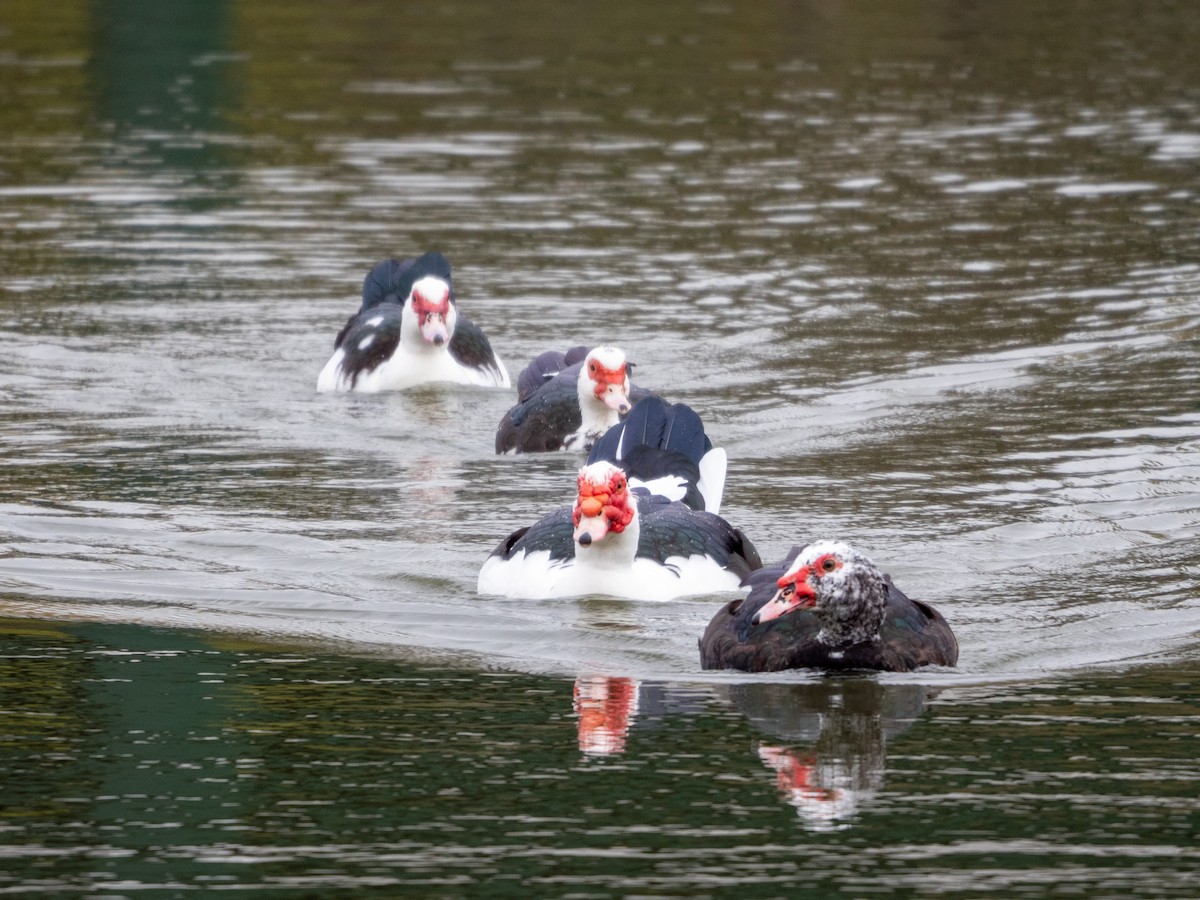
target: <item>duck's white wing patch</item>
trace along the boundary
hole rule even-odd
[[[688,486],[686,480],[677,476],[666,475],[646,481],[634,478],[630,478],[630,485],[635,488],[639,487],[644,488],[653,494],[674,501],[682,501],[686,495]]]
[[[719,514],[727,470],[727,456],[724,448],[713,447],[699,462],[700,479],[697,486],[705,500],[705,509],[710,513]]]

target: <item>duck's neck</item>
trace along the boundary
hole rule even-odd
[[[871,573],[856,573],[848,576],[839,583],[827,583],[823,580],[817,590],[817,599],[814,611],[821,626],[816,640],[828,646],[835,647],[880,639],[880,631],[887,603],[887,588],[881,577]]]
[[[620,421],[618,413],[597,397],[594,392],[590,381],[582,371],[577,383],[578,402],[581,414],[581,431],[588,439],[589,443],[593,442]]]
[[[584,546],[576,543],[575,548],[576,565],[589,569],[627,569],[631,567],[636,557],[640,532],[639,516],[635,509],[633,517],[620,533],[609,532],[600,540]]]
[[[836,627],[831,629],[824,627],[818,632],[817,639],[820,643],[830,647],[840,647],[870,641],[880,641],[879,627],[854,628]]]

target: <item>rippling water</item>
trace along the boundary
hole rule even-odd
[[[914,820],[975,861],[972,890],[1171,894],[1196,862],[1179,820],[1150,817],[1140,849],[1119,852],[1127,879],[1084,859],[1127,825],[1123,803],[1163,804],[1194,824],[1195,754],[1178,755],[1194,718],[1200,519],[1200,25],[1186,4],[920,4],[616,4],[601,10],[433,2],[399,12],[386,5],[216,4],[173,12],[101,2],[49,12],[21,3],[0,18],[0,331],[6,364],[0,412],[0,612],[47,627],[45,647],[14,624],[7,659],[13,685],[93,683],[72,661],[154,650],[270,671],[273,647],[303,640],[306,680],[376,684],[392,666],[437,694],[457,685],[506,704],[474,765],[511,753],[531,783],[541,780],[538,744],[521,745],[521,722],[586,723],[590,690],[609,724],[564,750],[551,779],[578,791],[590,777],[586,740],[610,741],[607,797],[649,795],[639,769],[667,767],[728,788],[765,769],[795,783],[816,771],[797,748],[819,746],[846,803],[815,802],[801,821],[833,842],[808,847],[804,865],[859,890],[832,856],[849,839],[860,864],[905,867],[928,852],[900,824]],[[496,458],[491,435],[513,394],[439,387],[374,398],[316,395],[315,379],[373,261],[437,248],[452,259],[460,305],[486,330],[513,373],[541,349],[607,340],[628,350],[642,383],[696,407],[732,461],[724,511],[772,559],[811,536],[844,535],[869,550],[908,592],[940,607],[960,638],[957,670],[826,684],[798,674],[762,680],[699,673],[695,642],[718,598],[657,605],[601,601],[522,603],[478,598],[474,576],[492,546],[569,493],[576,457]],[[675,854],[692,870],[719,817],[638,805],[618,833],[563,826],[565,845]],[[716,892],[731,883],[787,884],[798,860],[771,871],[763,848],[752,873],[718,854],[710,882],[657,872],[654,890]],[[1063,769],[1051,777],[992,747],[983,775],[976,745],[1008,732],[1026,750],[1043,731]],[[717,842],[790,844],[806,831],[779,817],[801,789],[747,814],[771,819]],[[1003,850],[986,847],[996,805],[1013,821],[1046,822],[1053,807],[1084,811]],[[325,859],[366,851],[348,821],[325,826]],[[859,838],[861,794],[883,799],[894,823]],[[563,803],[531,790],[503,801],[556,823]],[[917,750],[883,760],[894,729],[880,709],[896,709]],[[1010,785],[1003,799],[962,800],[954,779]],[[892,887],[964,896],[964,882],[925,876]],[[451,741],[433,705],[415,713],[430,742]],[[1049,779],[1094,784],[1095,800],[1042,789]],[[459,826],[436,816],[407,822],[427,840]],[[478,709],[458,698],[449,707],[468,736]],[[1050,868],[1029,882],[1010,874],[1043,853]],[[351,719],[385,745],[411,723],[374,735],[370,711]],[[1147,733],[1133,703],[1171,711]],[[434,868],[455,867],[425,845],[406,849]],[[1137,780],[1171,785],[1129,792],[1113,764]],[[347,748],[333,745],[306,765],[334,765]],[[866,712],[846,726],[830,711],[850,704]],[[520,854],[558,853],[525,835]],[[1058,860],[1061,840],[1094,848]],[[505,817],[477,796],[470,815]],[[46,733],[75,741],[73,718]],[[271,773],[272,792],[285,798],[289,776]],[[186,638],[127,626],[176,626]],[[26,674],[22,658],[56,660]],[[623,736],[646,723],[653,742]],[[713,809],[737,808],[734,787]]]

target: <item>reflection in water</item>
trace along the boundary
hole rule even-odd
[[[405,662],[394,655],[362,656],[206,632],[85,623],[0,620],[0,770],[4,775],[0,895],[165,896],[212,893],[374,897],[625,896],[648,884],[656,896],[745,896],[796,896],[785,886],[804,882],[804,896],[839,896],[853,883],[855,896],[1038,897],[1067,870],[1076,896],[1181,897],[1195,894],[1196,734],[1198,666],[1133,668],[1087,679],[948,691],[919,727],[891,740],[920,713],[922,689],[846,677],[800,686],[761,682],[727,690],[719,704],[709,684],[515,675]],[[631,723],[623,755],[580,761],[577,726],[565,697],[573,691],[580,714],[615,736]],[[762,770],[762,757],[781,767],[805,804],[810,833],[798,841],[796,817]],[[848,834],[838,828],[882,783],[884,741],[889,741],[889,785]],[[746,746],[769,735],[760,757]]]
[[[193,634],[67,624],[0,641],[1,894],[284,892],[314,896],[780,895],[999,896],[1183,897],[1196,894],[1198,545],[1200,249],[1196,164],[1200,159],[1200,21],[1189,3],[939,4],[761,2],[597,5],[584,17],[568,4],[217,2],[16,1],[0,8],[0,345],[0,609],[62,621],[77,616],[188,627]],[[502,603],[475,595],[477,567],[500,538],[563,500],[578,460],[496,458],[491,437],[512,396],[446,391],[387,398],[317,398],[312,386],[372,260],[435,246],[452,255],[464,297],[514,366],[550,346],[604,339],[623,344],[646,382],[697,408],[730,454],[729,513],[769,556],[818,531],[870,544],[956,625],[964,668],[917,728],[926,692],[881,678],[749,683],[697,674],[696,641],[717,604]],[[370,660],[228,639],[224,631],[311,636],[319,646],[380,649]]]
[[[913,727],[934,690],[922,684],[884,684],[869,677],[828,677],[808,684],[751,682],[717,687],[709,693],[621,677],[593,675],[576,677],[572,690],[579,751],[590,758],[625,755],[632,728],[679,728],[683,720],[706,714],[700,696],[715,697],[724,705],[733,707],[767,738],[754,744],[758,759],[774,772],[779,793],[812,831],[823,832],[847,829],[885,784],[887,740]]]
[[[573,706],[577,717],[577,738],[580,751],[588,756],[608,756],[624,753],[629,730],[637,715],[639,706],[639,682],[630,678],[601,676],[581,676],[574,681]]]
[[[756,749],[761,761],[775,772],[777,785],[783,799],[796,808],[801,819],[814,831],[846,829],[884,784],[887,738],[909,729],[921,714],[931,689],[921,685],[885,685],[873,679],[832,677],[805,684],[747,683],[726,688],[719,692],[763,732],[776,740],[759,743]]]
[[[100,1],[91,8],[92,38],[88,68],[95,113],[99,121],[137,132],[151,144],[165,163],[211,166],[215,159],[206,134],[224,129],[224,116],[231,105],[236,83],[227,75],[229,32],[229,13],[225,2],[164,4],[145,0]]]
[[[868,800],[883,783],[882,768],[877,771],[866,765],[855,771],[847,770],[840,760],[822,760],[814,753],[799,754],[781,747],[762,744],[756,750],[763,763],[776,772],[776,782],[782,798],[796,808],[801,818],[814,830],[819,831],[849,828],[849,820],[863,803]]]

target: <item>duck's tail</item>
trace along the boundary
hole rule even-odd
[[[642,487],[657,495],[673,500],[681,500],[693,508],[719,513],[727,466],[726,454],[722,448],[714,448],[697,413],[685,404],[668,404],[653,395],[638,401],[624,421],[610,429],[593,446],[588,462],[606,460],[623,467],[633,487]]]

